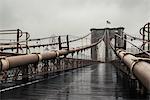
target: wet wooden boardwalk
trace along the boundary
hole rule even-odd
[[[56,76],[34,84],[14,89],[7,91],[1,93],[1,98],[0,100],[150,100],[150,97],[147,95],[140,95],[138,94],[130,88],[124,86],[122,81],[118,79],[115,68],[112,64],[108,63],[102,63],[100,64],[94,65],[69,71]]]

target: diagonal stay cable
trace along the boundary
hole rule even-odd
[[[135,47],[144,53],[150,56],[150,52],[149,54],[148,52],[143,50],[137,46],[126,39],[122,38],[123,37],[117,34],[114,34],[118,37],[121,38]]]

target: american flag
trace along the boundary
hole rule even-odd
[[[106,22],[107,24],[111,24],[111,22],[107,20]]]

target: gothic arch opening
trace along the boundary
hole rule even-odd
[[[105,45],[104,41],[101,41],[97,46],[97,50],[98,48],[97,53],[98,57],[97,55],[97,60],[100,61],[105,62]]]

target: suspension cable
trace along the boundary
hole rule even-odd
[[[48,37],[35,39],[25,40],[27,41],[14,42],[6,43],[6,45],[14,45],[14,44],[28,41],[34,41],[39,40],[43,39],[41,40],[51,38],[57,37],[59,36],[54,36],[52,37]],[[59,43],[58,42],[56,43],[43,44],[33,45],[28,46],[28,48],[34,47],[32,48],[36,47],[43,46],[58,45]],[[88,34],[82,37],[68,41],[70,42],[74,42],[82,39],[85,38],[91,34],[91,33]],[[2,47],[1,49],[5,50],[12,49],[16,49],[16,47],[14,46],[10,47]],[[64,42],[61,43],[63,44],[68,43],[66,41]],[[22,48],[26,48],[27,46],[22,46]],[[5,45],[5,43],[2,43],[2,45]],[[60,36],[64,36],[66,35],[62,35]]]
[[[150,52],[149,54],[148,52],[143,50],[137,46],[126,39],[122,38],[123,37],[117,34],[114,34],[118,37],[121,38],[135,47],[144,53],[150,56]]]
[[[46,37],[42,38],[32,39],[22,41],[16,42],[2,43],[0,43],[0,45],[13,45],[17,43],[20,43],[30,41],[36,41],[48,39],[52,38],[56,38],[60,36],[52,36],[50,37]],[[74,42],[82,39],[85,38],[91,34],[91,33],[88,34],[82,37],[68,41],[70,42]],[[65,35],[61,35],[61,37],[67,36]],[[55,43],[53,44],[55,45],[59,43]],[[61,43],[65,43],[67,42],[63,42]],[[54,45],[52,44],[49,45]]]

